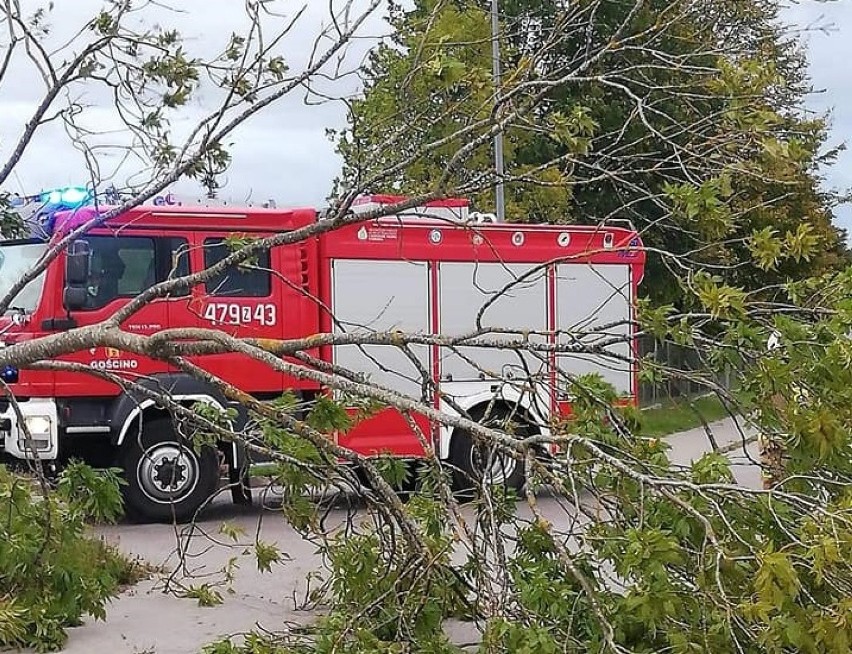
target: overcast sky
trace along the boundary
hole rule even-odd
[[[785,14],[791,23],[807,30],[802,36],[808,47],[810,75],[816,92],[808,98],[808,103],[812,109],[821,113],[830,111],[832,128],[830,146],[848,142],[852,147],[852,88],[850,70],[852,63],[852,2],[848,0],[836,0],[824,3],[811,2],[804,0],[800,4],[790,7]],[[841,190],[852,189],[852,150],[842,153],[836,165],[826,172],[827,186]],[[852,242],[852,207],[844,206],[839,209],[837,223],[846,228]]]
[[[345,113],[341,103],[305,106],[303,94],[287,99],[240,129],[232,150],[234,159],[223,194],[235,200],[249,198],[260,201],[271,197],[283,205],[321,205],[340,166],[325,129],[344,125]],[[832,110],[833,145],[852,138],[852,87],[848,70],[852,57],[852,0],[822,3],[805,0],[784,13],[791,23],[812,30],[804,35],[810,54],[810,72],[815,88],[821,91],[809,98],[809,105],[818,112]],[[30,193],[41,189],[80,183],[82,171],[80,156],[71,148],[60,124],[46,127],[28,150],[7,190]],[[149,13],[143,20],[160,20],[165,24],[174,25],[190,38],[189,49],[203,49],[212,44],[222,44],[244,22],[241,0],[182,0],[178,4],[185,13]],[[0,162],[5,159],[42,90],[22,59],[0,85]],[[321,24],[326,21],[328,1],[311,0],[300,27],[285,41],[284,54],[290,62],[303,61]],[[102,4],[100,0],[57,0],[50,21],[56,43],[74,33]],[[839,188],[852,187],[852,152],[844,154],[834,169],[827,171],[828,185]],[[90,109],[90,125],[118,125],[105,110]],[[839,212],[838,223],[852,230],[852,210],[845,208]],[[349,62],[358,61],[366,47],[366,40],[358,44]],[[384,26],[375,20],[363,34],[376,36]],[[187,124],[199,115],[200,105],[187,109]],[[119,160],[116,156],[103,160],[104,171]],[[25,8],[44,4],[33,0],[20,0]],[[290,9],[300,3],[282,1],[279,6]],[[89,97],[93,105],[106,101],[103,97]]]
[[[285,98],[240,127],[232,139],[233,166],[225,177],[223,195],[235,200],[248,198],[259,201],[272,198],[285,205],[321,205],[340,166],[325,129],[345,125],[345,108],[340,102],[306,104],[303,90]],[[211,56],[225,47],[232,32],[244,32],[248,25],[242,0],[181,0],[172,4],[182,9],[178,13],[154,7],[134,18],[134,22],[151,24],[156,21],[183,33],[189,55]],[[42,127],[18,166],[7,190],[20,193],[34,193],[41,189],[86,183],[85,169],[80,155],[70,144],[62,125],[57,122]],[[14,60],[12,68],[0,84],[0,161],[4,161],[45,90],[31,65],[23,55]],[[305,13],[278,49],[294,72],[300,72],[323,26],[328,26],[328,5],[343,6],[341,0],[309,1]],[[72,37],[103,5],[102,0],[57,0],[50,15],[50,44],[57,45]],[[87,89],[82,100],[90,105],[82,117],[85,124],[101,130],[120,128],[109,94]],[[359,32],[363,38],[349,50],[347,70],[360,62],[369,45],[386,27],[379,14]],[[182,127],[194,126],[205,111],[212,109],[208,98],[199,98],[180,110]],[[274,5],[285,13],[285,18],[268,23],[267,40],[289,20],[303,3],[281,0]],[[101,158],[102,172],[106,173],[122,160],[120,151]],[[358,84],[352,77],[336,83],[336,93],[355,93]],[[46,3],[36,0],[20,0],[27,13]],[[184,184],[182,190],[191,189],[200,196],[203,192],[196,184]],[[116,143],[120,136],[110,133],[105,139]],[[0,46],[5,35],[5,26],[0,32]]]

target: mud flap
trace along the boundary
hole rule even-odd
[[[231,454],[228,458],[230,459],[228,467],[228,482],[231,493],[233,503],[239,505],[251,505],[253,501],[251,487],[251,481],[249,472],[250,468],[250,464],[245,447],[242,443],[233,443],[231,446]]]

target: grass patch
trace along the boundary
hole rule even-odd
[[[728,412],[719,399],[714,395],[695,398],[684,398],[677,400],[666,400],[661,405],[641,411],[644,433],[649,436],[660,437],[702,426],[703,422],[711,422],[719,420],[728,416]]]
[[[129,588],[150,577],[157,571],[155,567],[146,562],[140,557],[131,557],[126,555],[114,546],[101,539],[87,538],[81,542],[81,548],[87,553],[94,565],[115,580],[120,591]]]

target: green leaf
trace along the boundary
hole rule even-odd
[[[789,256],[798,262],[803,260],[808,261],[815,255],[821,239],[814,231],[811,225],[807,223],[800,223],[797,227],[795,232],[788,231],[786,235],[786,244]]]
[[[764,270],[771,270],[776,268],[781,258],[784,247],[784,243],[781,239],[777,238],[777,231],[769,227],[767,227],[753,233],[748,245],[753,257],[754,257],[758,266]]]
[[[272,565],[280,562],[283,558],[281,552],[275,545],[258,540],[255,544],[255,553],[258,570],[262,572],[271,572]]]
[[[307,418],[307,422],[312,428],[325,433],[329,433],[335,431],[348,431],[353,426],[353,422],[347,411],[345,406],[340,402],[326,396],[320,395],[316,399]]]
[[[754,587],[760,601],[765,606],[770,607],[774,610],[780,610],[790,602],[796,599],[801,589],[799,577],[789,557],[783,552],[770,552],[763,552],[759,557],[759,566],[754,581]]]
[[[221,593],[215,588],[206,582],[205,584],[195,585],[190,586],[181,593],[181,597],[198,600],[198,605],[202,607],[211,607],[219,605],[223,603],[223,599]]]
[[[229,538],[234,542],[238,542],[240,538],[245,536],[246,533],[244,528],[233,523],[225,522],[220,525],[219,532]]]
[[[700,302],[714,318],[732,318],[743,315],[745,311],[745,294],[743,290],[720,282],[720,280],[703,273],[699,273],[694,276],[695,292]]]

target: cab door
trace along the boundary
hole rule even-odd
[[[286,286],[286,280],[276,271],[280,269],[280,249],[260,253],[243,264],[231,266],[199,286],[191,302],[196,326],[222,331],[238,339],[264,339],[281,340],[284,334],[281,296]],[[194,362],[212,374],[246,392],[255,393],[276,393],[282,390],[284,377],[280,372],[249,356],[237,352],[195,358]],[[234,246],[229,243],[229,233],[208,232],[194,235],[195,240],[192,256],[194,270],[204,270],[220,262],[234,251]]]
[[[144,290],[162,280],[163,272],[159,262],[169,254],[170,242],[167,238],[138,232],[124,231],[120,235],[92,234],[86,236],[91,254],[91,269],[86,285],[87,298],[84,307],[70,312],[69,317],[80,327],[101,323],[108,319]],[[166,364],[131,352],[126,352],[110,347],[97,347],[61,358],[97,370],[135,379],[166,372]],[[56,376],[56,395],[92,397],[116,395],[120,390],[116,385],[94,376],[83,374],[63,373]],[[168,324],[167,299],[157,299],[141,308],[121,325],[122,329],[135,334],[150,335],[165,328]]]

